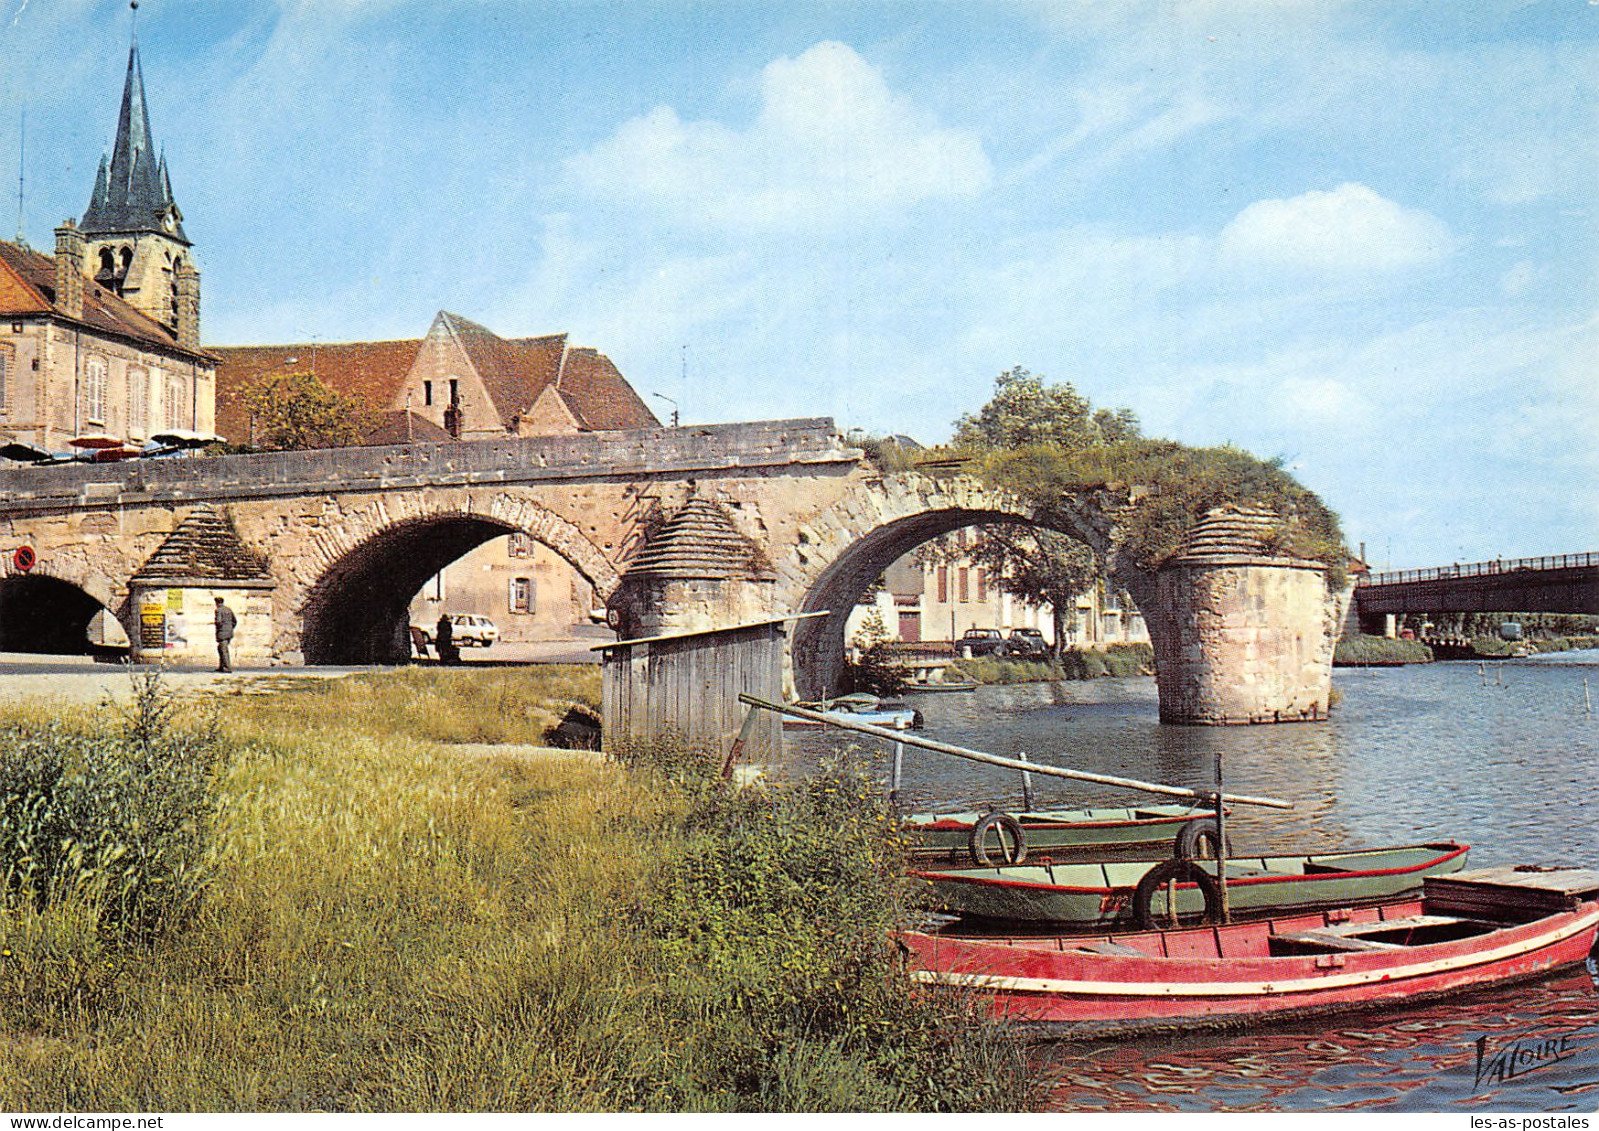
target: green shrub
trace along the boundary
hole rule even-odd
[[[1414,640],[1396,639],[1370,635],[1344,636],[1335,645],[1334,664],[1342,665],[1424,663],[1433,660],[1432,650],[1425,644]]]
[[[183,732],[172,727],[173,703],[153,676],[137,687],[121,734],[84,732],[53,723],[38,729],[15,725],[0,729],[0,875],[8,905],[18,900],[39,912],[71,901],[95,908],[99,930],[150,939],[186,918],[204,887],[208,870],[205,860],[208,827],[215,803],[213,783],[221,746],[213,732]]]

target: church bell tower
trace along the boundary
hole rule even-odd
[[[182,228],[182,215],[174,201],[164,155],[158,157],[152,141],[136,38],[131,46],[117,132],[110,161],[102,156],[91,201],[79,226],[85,241],[84,271],[95,280],[174,332],[180,345],[198,349],[198,274],[192,263],[191,245]]]

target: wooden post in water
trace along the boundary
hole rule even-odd
[[[903,743],[895,741],[894,748],[891,781],[891,786],[889,794],[890,804],[897,804],[899,791],[902,779]],[[752,711],[756,709],[752,707]]]
[[[1023,786],[1024,811],[1031,812],[1034,807],[1032,773],[1024,769],[1021,774]],[[1025,750],[1017,753],[1017,761],[1025,762],[1029,760]]]

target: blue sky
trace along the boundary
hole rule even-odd
[[[213,344],[418,337],[444,308],[511,335],[564,331],[610,355],[641,392],[675,398],[686,422],[830,415],[841,425],[941,441],[1015,364],[1075,385],[1098,405],[1133,408],[1148,433],[1281,457],[1334,507],[1375,564],[1397,567],[1599,549],[1599,5],[1588,0],[1446,3],[1226,0],[887,3],[211,2],[144,1],[137,25],[152,120],[203,275],[204,337]],[[46,249],[61,218],[81,215],[115,124],[130,27],[126,3],[0,0],[0,177],[14,206],[20,113],[27,107],[25,236]]]

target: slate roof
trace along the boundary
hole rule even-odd
[[[390,410],[375,414],[377,420],[361,439],[361,444],[367,446],[430,442],[444,442],[452,439],[448,431],[427,418],[401,410]]]
[[[79,227],[87,236],[116,232],[162,232],[188,244],[180,223],[169,233],[160,222],[169,208],[176,211],[164,156],[157,157],[150,129],[137,42],[131,46],[114,148],[110,160],[101,159],[93,195]]]
[[[672,579],[767,579],[776,575],[757,545],[738,530],[722,508],[709,500],[694,498],[685,503],[651,538],[626,569],[627,578],[650,577]]]
[[[633,429],[659,427],[660,422],[608,357],[591,348],[568,348],[555,388],[582,427],[593,431]]]
[[[189,350],[178,347],[174,330],[144,313],[93,280],[85,277],[82,318],[72,320],[56,306],[56,265],[54,259],[26,247],[0,240],[0,318],[31,315],[46,315],[77,323],[95,331],[117,336],[212,365],[216,360],[211,352]]]
[[[372,411],[385,413],[407,376],[421,346],[421,338],[394,341],[339,343],[303,343],[286,345],[213,347],[211,351],[220,359],[216,383],[216,432],[239,444],[249,441],[249,417],[244,393],[257,378],[272,372],[310,371],[331,388]]]
[[[189,514],[133,576],[132,582],[150,584],[255,588],[272,583],[265,558],[244,546],[228,513],[208,504],[202,504]]]

